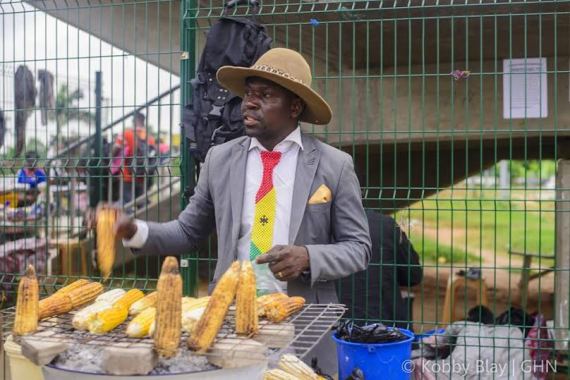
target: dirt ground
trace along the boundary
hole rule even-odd
[[[436,326],[435,321],[441,320],[443,307],[447,284],[450,273],[456,272],[463,268],[434,268],[424,268],[424,279],[422,283],[412,289],[415,296],[413,307],[414,331],[419,332],[431,329]],[[483,269],[483,277],[487,286],[487,297],[489,301],[489,307],[496,316],[512,306],[519,307],[519,293],[518,288],[519,274],[510,272],[506,270]],[[529,286],[529,291],[527,313],[539,312],[549,319],[553,319],[553,309],[554,293],[553,289],[554,277],[552,273],[537,280],[532,281]],[[456,318],[461,319],[465,311],[476,304],[475,294],[467,291],[467,306],[465,302],[465,291],[457,295],[455,304]]]

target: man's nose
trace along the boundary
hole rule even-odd
[[[242,105],[244,109],[255,109],[259,108],[259,105],[257,101],[254,97],[248,97],[246,98],[245,98]]]

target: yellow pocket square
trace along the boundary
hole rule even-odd
[[[332,199],[332,195],[331,191],[327,186],[323,184],[318,188],[310,198],[308,202],[309,205],[316,204],[320,204],[330,202]]]

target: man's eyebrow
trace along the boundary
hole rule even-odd
[[[246,83],[245,86],[246,88],[250,88],[255,87],[260,90],[273,89],[274,89],[274,87],[270,85],[266,84],[256,84]]]

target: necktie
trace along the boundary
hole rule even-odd
[[[261,184],[256,194],[254,218],[252,228],[252,233],[250,249],[250,259],[255,261],[255,258],[271,249],[273,245],[273,238],[277,203],[276,192],[273,183],[273,171],[281,159],[281,152],[260,151],[263,168],[263,174]]]

